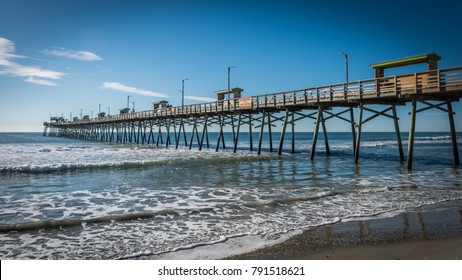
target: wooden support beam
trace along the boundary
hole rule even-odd
[[[153,127],[152,122],[150,122],[150,132],[149,132],[147,144],[149,145],[151,142],[151,138],[154,143]]]
[[[394,105],[392,105],[392,109],[394,124],[398,147],[399,151],[400,159],[402,161],[404,161],[404,154],[403,149],[400,132],[398,120],[400,119],[397,117],[396,106]]]
[[[162,136],[161,125],[159,121],[158,126],[158,132],[156,144],[157,148],[159,145],[159,141],[160,139],[160,143],[162,146],[163,142]]]
[[[138,127],[137,132],[136,143],[138,146],[140,137],[141,129],[141,121],[138,121]]]
[[[248,125],[249,127],[249,145],[250,151],[253,151],[253,140],[252,123],[252,114],[250,114],[248,115],[249,119]]]
[[[176,121],[177,120],[173,120],[174,137],[175,141],[175,148],[177,149],[179,142],[179,133],[177,136]]]
[[[272,134],[271,127],[272,126],[271,119],[271,115],[270,111],[267,115],[268,123],[267,122],[268,128],[268,137],[270,149],[270,152],[273,152]]]
[[[457,136],[455,128],[454,117],[453,118],[454,113],[452,109],[452,102],[448,102],[447,104],[447,108],[451,133],[452,144],[454,157],[454,162],[456,166],[459,166],[460,164],[459,154],[457,140]]]
[[[323,112],[321,109],[321,121],[324,137],[326,152],[327,155],[330,155],[330,149],[328,141],[328,136],[326,128],[325,121],[323,116]]]
[[[186,148],[188,145],[186,133],[184,126],[184,123],[182,118],[181,120],[181,124],[183,132],[183,136]]]
[[[310,155],[310,160],[313,160],[315,152],[317,139],[318,138],[319,126],[321,122],[322,108],[320,105],[318,108],[318,112],[316,120],[315,128],[313,137],[311,150]]]
[[[189,150],[193,149],[192,148],[192,146],[194,138],[195,131],[197,131],[197,117],[195,117],[194,120],[193,128],[192,128],[190,140],[189,145]]]
[[[125,122],[123,125],[123,141],[121,142],[125,142],[123,143],[127,142],[127,125]]]
[[[175,130],[175,140],[176,144],[175,149],[178,149],[181,135],[182,127],[183,118],[182,120],[181,118],[180,123],[178,130],[178,135]]]
[[[206,133],[206,140],[207,148],[210,148],[209,137],[208,132],[208,128],[206,125],[205,129]]]
[[[294,154],[295,152],[295,122],[294,120],[295,112],[292,112],[291,117],[291,149],[291,153]],[[306,91],[305,93],[305,98],[306,96]]]
[[[374,119],[379,116],[384,116],[389,118],[393,118],[393,116],[385,113],[393,109],[390,107],[381,111],[378,111],[362,106],[363,110],[376,113],[362,122],[364,123],[368,122]]]
[[[238,142],[240,129],[241,123],[242,114],[239,114],[238,119],[237,129],[235,138],[234,139],[234,144],[233,153],[236,153]]]
[[[279,145],[278,150],[278,155],[281,155],[282,153],[283,146],[285,134],[289,116],[289,111],[290,110],[286,109],[285,116],[284,120],[280,137]]]
[[[356,133],[354,117],[354,112],[352,106],[349,110],[350,116],[350,121],[352,134],[352,138],[353,154],[357,153],[356,152],[355,143],[356,145]]]
[[[441,107],[442,106],[446,105],[451,102],[443,102],[439,104],[434,104],[427,102],[423,100],[420,100],[418,101],[424,104],[428,106],[427,107],[417,110],[416,113],[418,113],[431,109],[438,109],[444,112],[449,113],[450,111]]]
[[[167,122],[166,120],[166,147],[168,148],[169,145],[171,145],[170,126],[171,128],[171,119],[169,118]]]
[[[358,127],[358,131],[356,139],[356,146],[354,156],[354,161],[356,165],[359,161],[360,146],[361,134],[362,127],[363,121],[363,104],[360,104],[359,107],[359,116]]]
[[[231,114],[231,125],[232,129],[233,141],[234,141],[236,137],[235,133],[234,120],[234,114]]]
[[[326,113],[331,116],[323,119],[326,121],[332,118],[338,118],[347,122],[351,122],[352,121],[346,118],[341,116],[343,114],[349,112],[351,108],[347,109],[338,113],[334,114],[333,113],[328,111],[323,111]]]
[[[221,137],[223,149],[226,149],[224,134],[224,132],[222,129],[221,136]],[[223,128],[226,124],[226,115],[224,115],[223,118]]]
[[[410,125],[408,143],[407,167],[408,171],[412,171],[413,161],[413,154],[414,144],[415,132],[416,116],[416,112],[417,102],[414,98],[411,103],[410,121]]]
[[[114,138],[114,124],[111,124],[111,135],[109,141],[112,142]]]
[[[217,142],[216,148],[216,152],[218,152],[220,144],[221,138],[223,134],[223,128],[225,120],[224,119],[225,117],[223,116],[219,116],[220,129],[219,132]],[[225,149],[225,147],[222,148]]]
[[[263,114],[261,118],[260,133],[259,137],[258,146],[257,154],[260,155],[261,153],[261,149],[263,136],[264,128],[266,113],[267,112],[263,111]]]
[[[207,131],[208,121],[208,115],[205,116],[204,126],[202,132],[201,139],[199,145],[199,151],[201,151],[203,146],[204,137]]]

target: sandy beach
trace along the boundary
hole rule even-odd
[[[462,259],[462,201],[452,201],[429,206],[425,206],[389,217],[377,217],[371,220],[362,219],[345,221],[330,225],[308,229],[301,234],[293,237],[282,243],[264,248],[245,254],[233,257],[233,259],[292,259],[325,260],[395,260],[399,259],[422,260],[428,259],[451,260]]]

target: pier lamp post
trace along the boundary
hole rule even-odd
[[[358,136],[357,136],[355,128],[354,116],[353,107],[350,107],[349,109],[350,117],[351,121],[350,119],[352,133],[353,147],[353,154],[356,155],[357,151],[356,153],[357,145],[356,147],[357,137],[359,138],[360,136],[358,132]],[[349,81],[348,68],[348,54],[345,53],[340,51],[339,53],[340,55],[344,55],[345,59],[346,79],[346,83],[350,82]],[[344,90],[347,91],[348,89],[348,85],[346,85]]]
[[[231,68],[235,68],[235,66],[228,66],[228,100],[230,100],[230,72]]]
[[[129,108],[130,101],[129,103],[129,101],[131,96],[129,95],[127,95],[127,108]]]
[[[132,112],[135,112],[135,103],[136,102],[132,101],[133,108]]]
[[[185,79],[183,79],[182,82],[182,92],[181,90],[182,94],[182,101],[181,105],[183,108],[184,104],[184,83],[186,80],[190,80],[187,78]]]
[[[345,63],[346,75],[346,82],[350,81],[349,80],[348,73],[348,54],[345,53],[340,51],[339,53],[340,55],[344,55],[345,59]]]

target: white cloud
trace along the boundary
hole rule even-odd
[[[17,58],[21,58],[24,57],[16,54],[15,53],[15,47],[13,42],[5,38],[0,37],[0,65],[4,64],[2,63],[6,63],[11,59]]]
[[[49,49],[44,51],[46,54],[54,56],[63,57],[71,59],[86,61],[94,61],[101,60],[103,59],[99,56],[91,52],[86,51],[70,50],[69,50],[61,48],[59,49]]]
[[[24,58],[24,56],[16,54],[15,47],[13,42],[5,38],[0,37],[0,75],[4,75],[22,77],[28,77],[24,80],[27,82],[42,85],[53,86],[57,86],[57,84],[53,82],[45,79],[57,80],[61,79],[66,74],[50,70],[43,69],[39,67],[33,66],[26,66],[18,63],[13,60],[15,59]]]
[[[29,76],[25,81],[31,83],[40,85],[53,86],[57,86],[57,84],[51,81],[47,80],[34,78],[33,76]]]
[[[140,95],[156,97],[163,98],[167,98],[168,96],[162,93],[159,93],[147,90],[135,88],[136,87],[127,86],[117,82],[104,82],[101,87],[103,89],[110,89],[122,92],[131,93]]]
[[[215,98],[200,97],[196,96],[184,96],[185,99],[197,101],[204,102],[213,102],[218,100]]]

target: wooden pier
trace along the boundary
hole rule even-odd
[[[233,136],[233,152],[236,153],[241,131],[246,128],[250,136],[250,151],[254,150],[253,132],[259,132],[256,150],[260,155],[264,133],[268,132],[269,150],[281,154],[285,136],[289,125],[292,135],[291,152],[295,152],[294,135],[296,122],[308,118],[315,121],[310,158],[314,159],[320,127],[323,129],[326,153],[330,153],[326,123],[330,119],[336,118],[351,124],[352,148],[355,163],[359,161],[362,127],[367,123],[378,117],[386,117],[392,120],[395,128],[400,160],[405,160],[396,107],[411,103],[409,138],[407,157],[407,169],[412,170],[415,128],[418,113],[431,109],[437,109],[447,113],[452,139],[455,166],[460,164],[452,106],[453,102],[458,101],[462,96],[462,67],[438,69],[436,61],[440,59],[435,53],[402,59],[384,62],[371,65],[376,76],[372,79],[245,97],[232,98],[197,104],[174,107],[157,108],[152,110],[136,112],[125,112],[121,114],[90,119],[67,121],[62,118],[56,118],[49,122],[44,123],[44,135],[113,142],[173,146],[185,145],[191,149],[195,143],[199,149],[214,147],[216,151],[226,148],[224,138],[224,127],[231,128]],[[427,63],[427,71],[393,76],[384,76],[384,69],[415,63]],[[282,125],[278,147],[273,147],[273,129],[277,124]],[[215,145],[210,144],[209,131],[211,126],[218,126],[219,133]],[[369,117],[365,118],[365,112],[371,113]],[[354,109],[358,117],[355,121]]]

